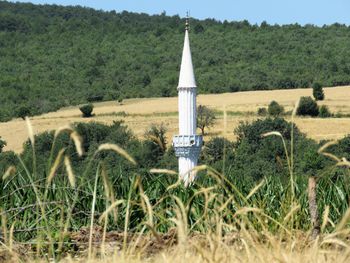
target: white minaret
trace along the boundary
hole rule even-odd
[[[197,164],[202,144],[202,136],[196,135],[196,85],[190,48],[189,35],[189,24],[187,18],[186,22],[186,26],[184,44],[180,74],[179,78],[178,91],[179,126],[179,135],[173,136],[173,144],[175,151],[175,153],[179,160],[179,174],[181,179],[183,180],[186,187],[194,181],[196,173],[193,169]]]

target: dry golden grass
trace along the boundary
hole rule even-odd
[[[136,135],[142,137],[146,128],[152,123],[157,124],[164,123],[168,129],[168,138],[170,139],[178,130],[178,121],[176,113],[177,109],[177,97],[171,98],[161,98],[133,99],[125,100],[121,106],[116,102],[111,102],[95,103],[95,107],[94,112],[96,116],[89,118],[82,118],[78,107],[70,107],[62,109],[58,111],[31,118],[35,134],[49,130],[54,130],[70,123],[79,122],[88,122],[95,121],[109,124],[118,119],[123,119],[128,126],[134,131]],[[198,95],[198,103],[220,111],[225,107],[227,111],[240,112],[243,114],[234,116],[229,114],[227,117],[227,131],[226,136],[233,141],[234,137],[232,132],[239,122],[245,120],[250,121],[258,117],[244,113],[256,112],[259,107],[265,107],[274,99],[284,106],[287,111],[292,110],[294,103],[302,96],[312,96],[312,89],[296,89],[294,90],[256,91],[220,94]],[[302,131],[308,134],[309,137],[317,140],[328,139],[338,139],[350,133],[350,118],[342,118],[338,119],[332,118],[327,119],[309,118],[296,118],[295,122]],[[13,150],[17,152],[21,151],[23,142],[28,138],[25,122],[19,119],[4,123],[0,123],[0,135],[8,144],[5,150]],[[320,102],[321,105],[327,105],[332,112],[350,113],[350,86],[345,87],[325,88],[326,101]],[[223,118],[219,118],[215,127],[210,130],[209,136],[218,135],[223,135]],[[126,117],[112,115],[117,112],[124,112],[128,114]]]

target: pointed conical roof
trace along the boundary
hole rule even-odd
[[[193,67],[190,46],[189,35],[188,28],[186,28],[185,35],[183,52],[182,56],[182,60],[178,87],[181,88],[195,88],[196,84]]]

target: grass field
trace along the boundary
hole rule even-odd
[[[88,122],[95,121],[109,124],[118,119],[123,119],[128,126],[133,130],[136,135],[142,137],[147,127],[151,124],[157,124],[164,123],[168,129],[168,138],[177,133],[178,128],[177,109],[177,97],[170,98],[156,98],[134,99],[125,100],[121,106],[116,102],[109,102],[95,103],[94,117],[86,119],[81,117],[81,114],[77,106],[65,108],[58,111],[31,118],[35,132],[38,133],[48,130],[54,130],[69,123],[80,122]],[[249,121],[257,118],[256,112],[259,107],[265,107],[273,100],[275,100],[284,106],[286,111],[291,110],[296,101],[302,96],[312,96],[312,89],[295,89],[290,90],[256,91],[218,94],[202,95],[198,95],[198,104],[205,105],[218,111],[223,111],[224,107],[228,113],[227,124],[227,132],[223,131],[223,120],[222,115],[219,115],[215,126],[209,132],[208,136],[219,135],[225,135],[229,140],[234,140],[233,130],[238,125],[240,121]],[[350,133],[350,118],[330,118],[326,119],[312,118],[296,118],[295,122],[299,128],[311,138],[316,140],[341,138],[345,135]],[[17,152],[21,151],[23,142],[27,139],[27,133],[24,120],[17,119],[4,123],[0,123],[0,135],[7,143],[5,150],[13,150]],[[327,105],[333,113],[350,114],[350,86],[343,87],[325,88],[325,101],[318,103],[321,105]]]
[[[285,147],[286,163],[279,157],[281,167],[286,166],[288,175],[281,169],[281,176],[270,176],[258,181],[252,181],[243,176],[239,178],[228,169],[222,173],[207,165],[196,167],[201,174],[190,189],[183,189],[174,170],[143,168],[127,153],[133,147],[123,149],[111,143],[101,145],[79,162],[75,158],[83,152],[81,143],[73,131],[65,131],[74,142],[73,155],[65,147],[43,153],[34,150],[41,145],[32,137],[30,121],[14,120],[0,125],[0,135],[9,142],[7,149],[13,149],[19,152],[28,132],[31,137],[32,158],[18,156],[19,162],[17,166],[9,166],[0,180],[2,191],[0,197],[0,262],[19,262],[23,261],[53,262],[206,262],[350,262],[350,229],[349,188],[350,164],[347,159],[327,153],[330,143],[315,153],[330,157],[336,162],[321,170],[313,170],[311,176],[298,169],[293,149],[288,160],[289,150]],[[114,102],[97,103],[95,109],[96,117],[83,119],[77,107],[66,108],[59,111],[32,118],[32,123],[36,132],[55,129],[70,123],[97,121],[109,123],[122,118],[138,136],[142,136],[146,128],[152,123],[163,123],[169,127],[168,137],[177,132],[177,98],[172,98],[126,100],[121,106]],[[223,135],[234,140],[232,130],[243,120],[253,120],[257,118],[256,112],[259,107],[265,107],[272,100],[279,101],[289,112],[300,96],[310,95],[311,90],[285,90],[281,91],[266,91],[199,96],[199,104],[206,105],[216,110],[218,121],[208,136]],[[338,138],[350,133],[350,118],[296,118],[296,124],[311,137],[318,140]],[[326,89],[326,99],[322,104],[328,105],[333,113],[350,114],[350,87]],[[109,155],[106,150],[118,155],[128,161],[128,166]],[[227,126],[223,122],[223,114],[219,113],[225,109],[227,113]],[[121,164],[106,170],[109,161],[115,163]]]

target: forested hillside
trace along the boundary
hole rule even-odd
[[[25,107],[33,114],[55,110],[63,106],[78,104],[88,101],[109,100],[132,97],[167,96],[175,95],[183,42],[184,20],[177,16],[170,17],[163,14],[153,16],[124,12],[106,12],[80,7],[66,7],[50,5],[39,6],[31,4],[11,3],[0,1],[0,120],[5,121],[17,115]],[[316,80],[328,86],[350,84],[350,27],[337,24],[322,27],[293,25],[250,25],[247,21],[239,22],[221,22],[209,19],[202,21],[192,19],[191,24],[191,43],[198,85],[200,93],[213,93],[243,90],[308,87]]]

